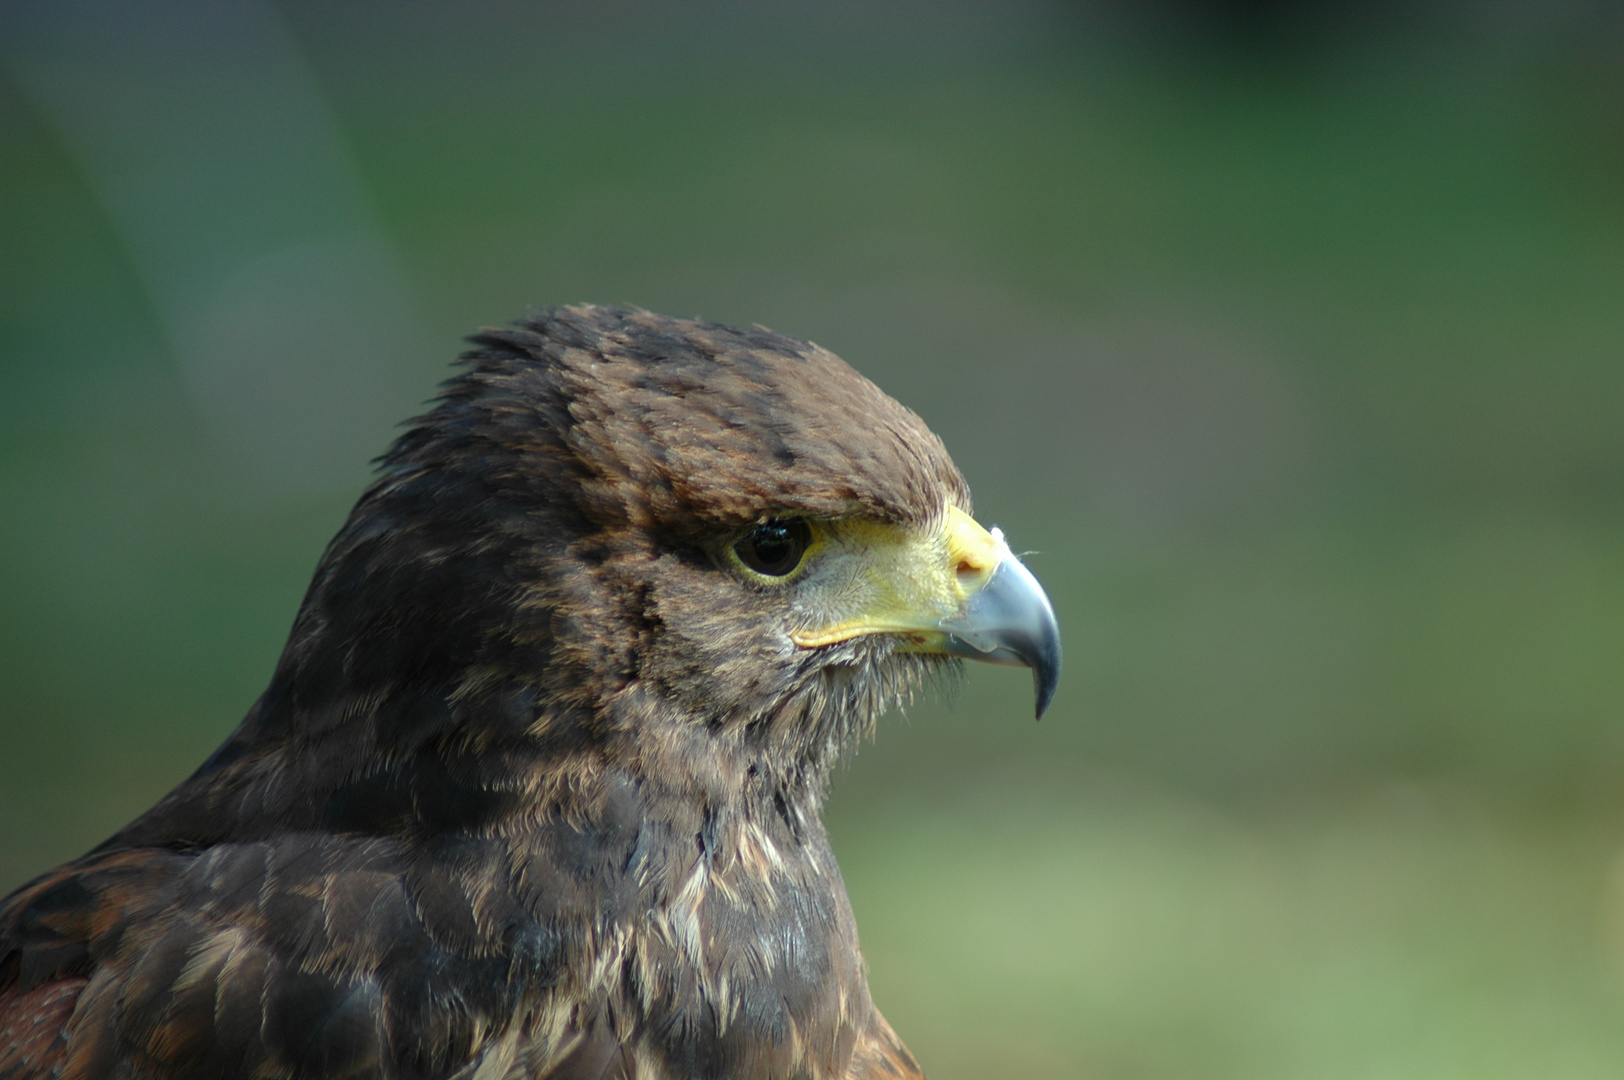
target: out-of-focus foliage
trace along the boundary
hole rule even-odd
[[[1034,727],[1022,673],[974,670],[955,705],[921,701],[839,778],[829,808],[881,1005],[934,1076],[1607,1077],[1624,1070],[1624,31],[1598,9],[1392,10],[1373,25],[1350,10],[1275,4],[1086,8],[1033,5],[241,4],[211,22],[174,0],[104,53],[65,16],[6,8],[0,39],[0,889],[95,843],[197,765],[262,688],[318,553],[367,477],[365,458],[433,387],[463,333],[542,304],[590,300],[769,326],[828,345],[928,419],[973,483],[981,519],[1003,526],[1050,590],[1066,633],[1067,672],[1051,715]]]

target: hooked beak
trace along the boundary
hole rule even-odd
[[[939,622],[939,630],[946,635],[943,651],[957,656],[1003,665],[1025,666],[1033,671],[1036,716],[1040,719],[1049,706],[1058,684],[1062,656],[1058,625],[1051,604],[1036,579],[1003,542],[1002,532],[995,527],[991,534],[1002,547],[1003,555],[984,584],[967,599],[962,615]]]
[[[924,535],[887,526],[845,527],[831,522],[833,544],[847,549],[858,580],[850,591],[856,609],[790,635],[795,644],[809,649],[867,634],[891,634],[904,638],[904,651],[945,654],[998,664],[1030,667],[1033,673],[1036,713],[1040,719],[1050,704],[1058,683],[1062,656],[1057,618],[1041,585],[1008,546],[1000,530],[987,530],[960,510],[950,507],[939,527]]]

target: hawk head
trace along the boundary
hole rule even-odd
[[[588,306],[551,309],[508,329],[482,332],[432,410],[416,420],[381,459],[382,471],[325,553],[268,690],[241,728],[202,770],[236,777],[210,786],[209,831],[269,812],[278,824],[372,827],[389,814],[482,816],[509,809],[539,744],[557,761],[589,746],[653,759],[645,771],[709,789],[765,779],[785,791],[817,793],[830,762],[886,708],[959,656],[1032,668],[1040,716],[1055,689],[1061,659],[1057,624],[1043,591],[1001,538],[971,518],[969,490],[938,438],[919,419],[827,350],[759,328],[738,329],[629,310]],[[479,791],[430,811],[420,789],[408,799],[398,766],[431,742],[466,764],[443,781],[448,793]],[[263,789],[270,769],[292,801]]]

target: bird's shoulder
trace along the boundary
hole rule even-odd
[[[522,1010],[525,996],[554,983],[564,963],[566,928],[536,918],[517,901],[509,850],[502,843],[447,839],[416,845],[392,839],[294,834],[197,850],[138,849],[93,853],[24,885],[0,906],[0,1075],[20,1080],[59,1075],[237,1076],[259,1074],[321,1076],[376,1075],[448,1076],[475,1055],[487,1031]]]
[[[393,837],[291,832],[194,848],[125,848],[98,851],[41,876],[0,903],[0,1077],[10,1080],[65,1076],[227,1077],[240,1075],[466,1077],[677,1075],[715,1065],[745,1075],[788,1075],[804,1060],[812,1075],[840,1077],[846,1060],[866,1063],[848,1076],[909,1076],[906,1053],[867,1001],[850,913],[822,830],[796,839],[782,820],[738,830],[687,833],[609,799],[587,820],[558,815],[531,822],[520,835]]]

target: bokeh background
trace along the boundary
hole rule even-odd
[[[1024,673],[978,668],[953,702],[921,701],[839,774],[827,813],[863,933],[876,999],[935,1078],[1616,1078],[1624,1068],[1624,25],[1609,4],[1062,3],[502,3],[39,0],[0,8],[0,892],[97,842],[187,774],[233,726],[266,682],[311,570],[397,423],[430,395],[466,333],[546,304],[591,300],[776,328],[829,346],[926,417],[972,482],[982,520],[1003,526],[1049,588],[1064,627],[1068,668],[1051,714],[1034,726]]]

